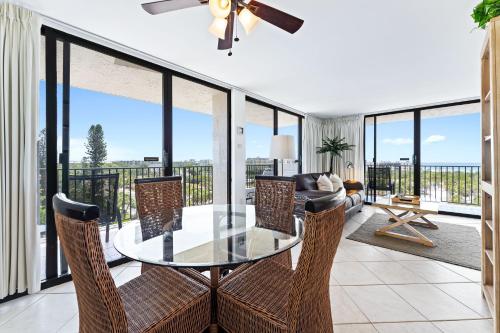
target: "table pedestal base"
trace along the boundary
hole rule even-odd
[[[210,278],[211,300],[211,323],[209,329],[209,333],[219,333],[219,327],[217,323],[217,288],[219,287],[220,273],[220,267],[211,267],[210,270]]]

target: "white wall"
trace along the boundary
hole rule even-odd
[[[231,94],[231,137],[232,141],[231,148],[231,154],[232,202],[234,204],[246,204],[246,161],[245,138],[245,133],[242,134],[238,133],[238,128],[245,128],[245,93],[237,89],[232,89]]]

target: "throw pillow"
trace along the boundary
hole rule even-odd
[[[344,187],[343,182],[340,177],[336,174],[332,174],[329,179],[332,183],[334,193],[335,192]]]
[[[346,198],[346,190],[347,189],[343,188],[336,194],[335,199],[336,200],[345,200]]]
[[[318,189],[322,191],[328,191],[333,192],[333,185],[329,178],[325,175],[324,174],[320,176],[317,181]]]

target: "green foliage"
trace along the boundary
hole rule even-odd
[[[322,147],[317,147],[317,153],[320,154],[330,153],[330,173],[334,172],[333,171],[333,159],[335,156],[342,157],[342,152],[347,151],[352,149],[356,145],[351,145],[345,142],[345,138],[341,138],[337,136],[333,138],[327,138],[322,140]]]
[[[479,171],[467,171],[449,170],[445,167],[429,170],[422,167],[420,180],[421,184],[420,196],[425,201],[446,202],[458,204],[463,204],[480,205],[481,201],[480,179],[481,179]],[[413,183],[414,179],[413,168],[400,168],[395,167],[391,169],[391,178],[395,183],[395,194],[414,195],[414,190]],[[387,194],[385,191],[377,191],[378,195],[383,196]]]
[[[500,0],[484,0],[476,6],[473,10],[471,16],[476,23],[477,23],[479,28],[484,29],[490,20],[495,17],[500,16]]]
[[[39,172],[39,203],[40,207],[39,214],[38,224],[45,225],[46,221],[46,212],[45,208],[46,204],[46,130],[44,127],[40,132],[38,136],[37,147],[37,156]]]
[[[46,130],[44,127],[40,132],[38,138],[37,144],[37,148],[38,162],[39,168],[46,168]]]
[[[101,125],[97,124],[90,127],[87,138],[87,143],[85,144],[87,157],[83,159],[82,163],[88,163],[91,168],[96,168],[101,167],[106,160],[107,156],[107,146],[104,140],[104,133]]]

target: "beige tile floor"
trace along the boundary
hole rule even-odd
[[[330,294],[332,302],[332,314],[336,333],[490,333],[493,329],[490,315],[480,290],[480,272],[461,267],[372,246],[348,240],[342,239],[333,267],[330,282]],[[0,332],[78,332],[78,312],[74,287],[71,282],[42,291],[37,294],[20,298],[0,305]],[[140,265],[134,262],[110,269],[118,286],[140,275]],[[345,224],[344,236],[356,230],[376,209],[366,206],[361,212]],[[444,223],[457,223],[479,227],[479,220],[438,215],[437,220]],[[300,246],[293,251],[293,258],[296,263],[300,250]]]

